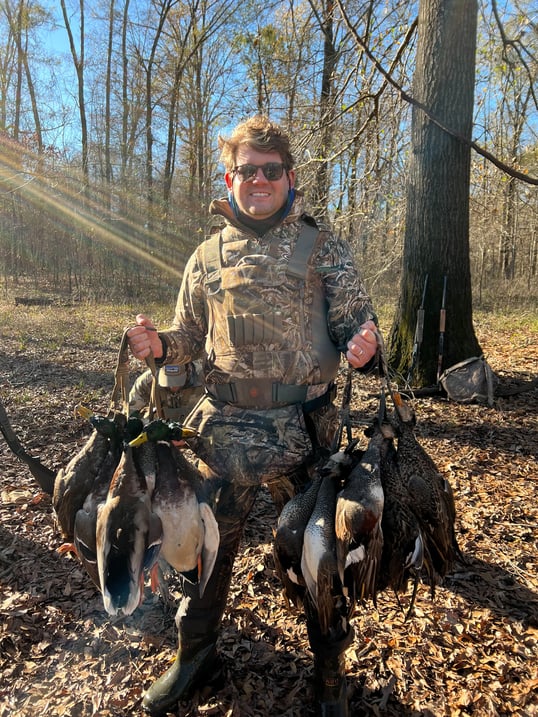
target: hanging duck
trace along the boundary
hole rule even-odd
[[[204,482],[200,473],[183,455],[180,450],[166,442],[162,442],[161,436],[170,436],[170,431],[179,438],[180,434],[176,426],[171,428],[163,421],[155,421],[148,425],[141,435],[131,442],[131,446],[142,446],[148,443],[154,443],[156,452],[157,477],[152,498],[152,512],[159,517],[162,525],[162,535],[160,549],[160,557],[192,583],[198,583],[201,597],[213,570],[220,541],[218,525],[208,498],[204,492]]]
[[[455,505],[453,493],[450,484],[440,473],[432,458],[428,455],[415,436],[416,416],[411,406],[399,393],[395,392],[393,422],[397,437],[397,459],[400,475],[409,495],[411,506],[420,522],[427,545],[427,553],[431,562],[428,566],[432,578],[431,585],[433,590],[435,579],[444,577],[451,568],[459,551],[455,531]]]
[[[307,588],[307,596],[316,610],[321,630],[324,635],[331,636],[347,629],[340,621],[347,619],[347,602],[343,593],[343,587],[339,576],[336,551],[335,522],[336,488],[334,476],[330,471],[321,476],[321,480],[312,514],[305,528],[301,564],[301,569]]]
[[[111,481],[105,502],[99,506],[96,525],[96,546],[99,581],[106,611],[111,615],[132,613],[143,599],[144,570],[152,568],[158,556],[162,539],[162,525],[159,517],[151,509],[151,495],[145,473],[156,468],[155,445],[150,444],[134,449],[127,444],[124,448],[120,462]]]
[[[98,508],[105,501],[111,480],[119,460],[113,451],[109,451],[100,468],[92,487],[85,500],[82,508],[78,510],[75,516],[72,543],[63,543],[58,549],[58,553],[72,552],[81,562],[94,584],[100,589],[100,583],[97,562],[96,527]]]
[[[109,450],[98,471],[91,488],[85,499],[82,508],[75,513],[72,543],[64,543],[58,548],[59,553],[73,552],[85,568],[95,585],[100,589],[100,583],[97,562],[96,527],[98,508],[106,499],[111,480],[120,460],[124,440],[129,440],[142,430],[143,424],[141,420],[130,418],[125,422],[123,417],[116,416],[112,418],[95,415],[88,409],[78,405],[77,413],[87,418],[97,432],[102,436],[109,439]]]
[[[94,429],[93,433],[81,449],[69,462],[66,466],[58,471],[55,481],[52,502],[58,524],[64,539],[73,540],[75,520],[78,511],[82,508],[87,497],[91,492],[110,451],[116,455],[116,466],[119,461],[122,439],[126,420],[124,415],[116,412],[111,418],[94,416],[92,412],[84,407],[78,406],[75,412],[91,421]]]
[[[304,534],[307,524],[313,512],[321,480],[319,476],[315,476],[306,488],[291,498],[284,506],[278,519],[277,526],[274,536],[273,553],[276,569],[284,588],[284,595],[287,601],[298,607],[302,605],[306,588],[306,584],[301,567],[301,562],[303,550]]]
[[[345,486],[337,495],[335,521],[336,545],[339,575],[342,582],[347,588],[350,600],[354,603],[370,597],[375,601],[377,578],[383,547],[382,519],[384,504],[384,493],[381,478],[381,445],[387,440],[382,431],[380,422],[376,419],[367,449],[358,459],[356,465],[352,467],[345,481]]]
[[[413,582],[413,591],[408,616],[412,609],[425,557],[425,544],[420,524],[410,505],[410,499],[399,470],[396,449],[391,439],[381,444],[381,478],[384,495],[384,506],[382,519],[383,547],[377,585],[378,591],[391,587],[396,593],[405,591],[411,578]]]

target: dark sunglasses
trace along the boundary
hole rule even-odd
[[[265,178],[269,181],[278,181],[283,175],[285,168],[284,163],[270,162],[263,165],[243,164],[235,167],[232,171],[234,175],[239,175],[240,181],[245,182],[253,180],[257,175],[258,169],[261,169]]]

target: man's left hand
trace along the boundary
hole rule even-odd
[[[376,353],[377,347],[377,339],[376,334],[377,328],[374,322],[370,320],[362,324],[358,333],[354,335],[348,343],[348,350],[345,356],[353,368],[360,368],[366,365],[373,358]]]

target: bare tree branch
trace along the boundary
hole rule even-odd
[[[530,93],[534,101],[535,106],[538,108],[538,101],[534,90],[532,73],[527,63],[523,57],[523,54],[520,41],[515,39],[509,39],[506,35],[503,24],[499,15],[496,0],[491,0],[492,9],[501,38],[503,45],[503,54],[508,64],[512,67],[514,63],[511,60],[506,51],[507,47],[512,47],[526,71],[529,79],[529,83]]]
[[[538,185],[538,178],[530,176],[511,167],[491,153],[483,148],[474,141],[447,127],[432,114],[430,110],[404,90],[383,67],[366,45],[360,37],[348,17],[341,0],[336,0],[338,7],[347,26],[358,45],[368,57],[385,79],[397,90],[404,101],[419,109],[435,124],[442,130],[473,149],[480,155],[484,157],[502,171],[509,175],[526,183],[534,185]]]

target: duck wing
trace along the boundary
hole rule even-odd
[[[321,480],[317,477],[302,491],[293,496],[284,506],[279,516],[274,536],[273,553],[276,569],[284,588],[284,594],[287,600],[297,607],[301,605],[303,601],[306,584],[301,567],[303,549],[304,533],[308,522],[313,512]]]
[[[220,542],[220,535],[217,521],[210,504],[201,502],[199,505],[200,514],[204,529],[204,538],[201,557],[201,569],[199,569],[199,591],[200,597],[202,597],[208,582],[213,572]]]
[[[379,428],[370,439],[367,450],[360,456],[359,461],[349,474],[342,489],[337,496],[335,522],[336,544],[339,574],[342,582],[346,585],[352,603],[370,597],[375,601],[377,577],[383,545],[382,519],[384,504],[384,493],[381,478],[381,468],[380,445],[385,439]]]

